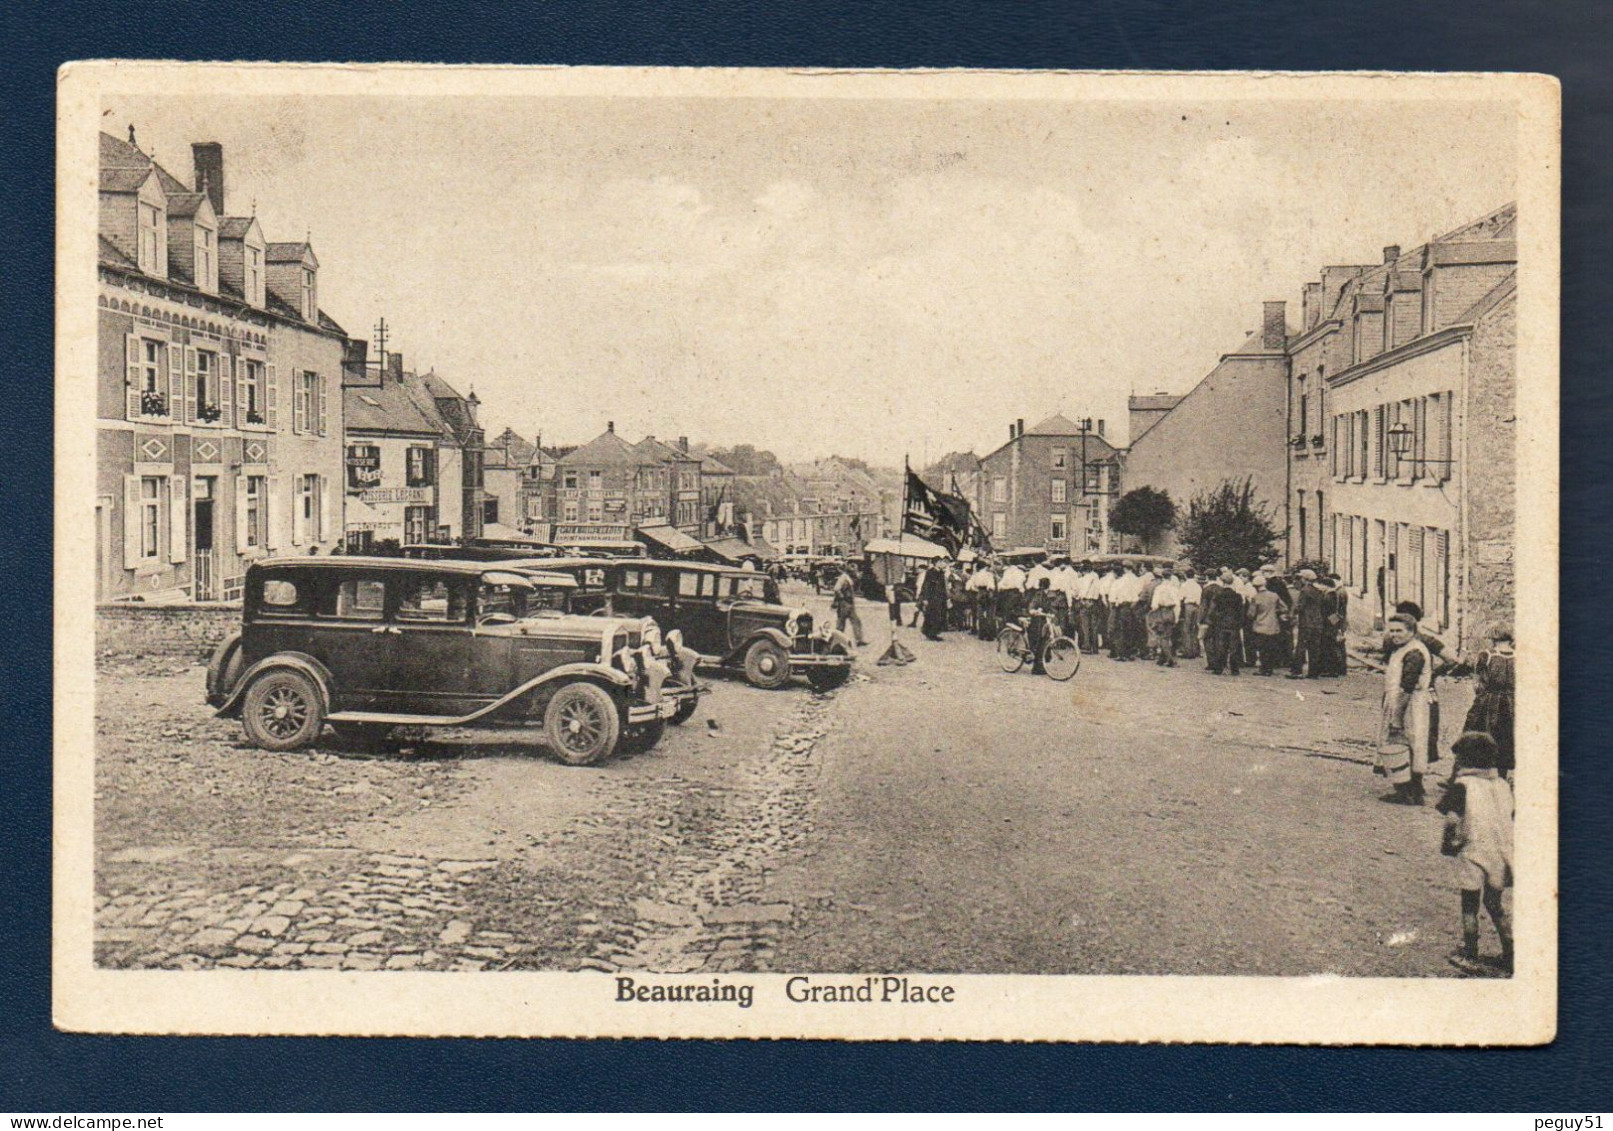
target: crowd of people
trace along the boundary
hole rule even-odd
[[[1054,634],[1069,637],[1086,654],[1105,652],[1118,663],[1148,659],[1167,668],[1202,657],[1209,674],[1236,676],[1246,669],[1267,678],[1284,669],[1289,679],[1337,678],[1347,674],[1348,594],[1338,575],[1304,567],[1286,574],[1275,566],[1206,571],[1140,561],[1053,559],[1034,564],[981,560],[969,568],[953,561],[923,565],[903,586],[914,598],[913,623],[932,641],[953,630],[993,641],[1008,623],[1024,623],[1035,652]],[[1388,779],[1392,792],[1384,799],[1417,807],[1426,804],[1426,778],[1442,760],[1437,681],[1455,671],[1472,672],[1475,699],[1451,751],[1438,809],[1446,821],[1444,851],[1457,859],[1464,944],[1451,961],[1468,972],[1479,972],[1478,917],[1481,906],[1490,915],[1502,944],[1499,968],[1510,972],[1514,946],[1502,894],[1511,886],[1514,662],[1511,629],[1496,628],[1487,648],[1468,664],[1449,654],[1440,640],[1422,630],[1423,609],[1403,600],[1387,620],[1380,656],[1384,689],[1374,771]],[[855,577],[848,569],[834,583],[832,602],[840,629],[865,642],[855,606]],[[892,586],[891,617],[898,622],[902,611]]]

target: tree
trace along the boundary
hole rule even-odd
[[[1144,486],[1125,493],[1116,502],[1110,514],[1109,525],[1115,532],[1140,537],[1146,545],[1176,523],[1176,507],[1167,492]]]
[[[1177,531],[1188,558],[1197,571],[1204,574],[1222,567],[1255,569],[1274,557],[1278,537],[1270,505],[1255,500],[1250,477],[1241,481],[1227,480],[1214,489],[1195,495],[1190,504],[1188,516]]]

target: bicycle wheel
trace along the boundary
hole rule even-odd
[[[1059,636],[1050,641],[1044,651],[1044,668],[1048,677],[1061,682],[1073,678],[1080,666],[1080,653],[1077,644],[1067,637]]]
[[[1011,673],[1019,671],[1024,665],[1026,658],[1025,634],[1018,627],[1010,626],[1004,628],[997,638],[997,656],[999,664],[1004,672]]]

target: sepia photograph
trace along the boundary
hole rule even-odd
[[[1009,74],[298,66],[97,62],[62,69],[59,112],[55,993],[59,1026],[90,1031],[1536,1044],[1556,1022],[1558,87],[1542,76]]]

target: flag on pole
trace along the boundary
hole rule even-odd
[[[970,507],[961,497],[936,491],[908,468],[906,472],[906,484],[902,530],[943,547],[951,557],[956,558],[960,548],[970,540]]]

